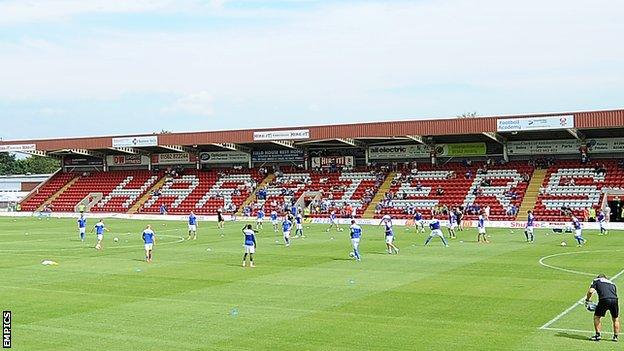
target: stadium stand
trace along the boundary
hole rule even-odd
[[[322,217],[334,210],[344,216],[349,215],[347,208],[356,208],[357,215],[361,216],[366,209],[384,177],[383,173],[368,171],[323,172],[319,171],[303,172],[299,171],[279,173],[275,178],[264,190],[266,195],[260,197],[255,204],[254,209],[264,208],[265,212],[270,212],[274,210],[281,214],[304,195],[306,196],[301,205],[310,207],[310,217]]]
[[[494,220],[509,220],[514,219],[527,187],[528,182],[534,169],[525,162],[513,162],[502,165],[487,165],[483,163],[475,163],[468,166],[461,163],[450,163],[444,166],[434,168],[426,164],[421,166],[417,169],[409,169],[397,173],[392,186],[382,202],[378,204],[374,216],[378,218],[385,214],[390,214],[397,218],[411,218],[415,211],[420,211],[426,218],[430,218],[433,213],[441,213],[456,207],[462,207],[466,212],[466,219],[475,219],[479,212],[490,206],[490,218]]]
[[[568,213],[572,213],[580,218],[584,218],[584,210],[597,209],[602,201],[602,188],[624,189],[624,170],[618,165],[616,160],[602,160],[596,164],[591,165],[583,164],[577,161],[559,161],[548,168],[547,175],[542,185],[535,209],[535,214],[539,219],[555,221],[564,220],[569,217]]]

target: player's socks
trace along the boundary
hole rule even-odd
[[[427,237],[427,240],[426,240],[424,245],[427,246],[431,240],[431,235],[428,239]]]
[[[526,230],[524,233],[526,238],[527,243],[529,240],[529,234]]]

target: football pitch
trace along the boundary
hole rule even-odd
[[[229,222],[221,233],[214,223],[200,223],[197,241],[186,241],[186,222],[151,222],[159,240],[154,249],[154,263],[145,264],[141,233],[148,221],[105,220],[110,231],[105,234],[103,251],[94,250],[95,234],[88,234],[87,243],[80,242],[74,219],[0,218],[0,308],[13,311],[12,338],[14,350],[523,350],[614,350],[623,347],[611,341],[611,319],[603,319],[605,340],[597,344],[586,339],[593,334],[592,314],[578,304],[595,274],[604,273],[611,277],[623,271],[624,233],[614,231],[598,237],[598,231],[586,230],[587,246],[577,249],[570,234],[553,234],[546,230],[536,230],[536,244],[526,244],[522,230],[489,229],[491,244],[476,244],[476,229],[465,230],[445,248],[436,237],[429,247],[422,247],[427,234],[395,227],[400,255],[386,254],[382,227],[363,226],[362,262],[351,260],[348,232],[326,232],[324,225],[306,225],[306,239],[294,239],[291,247],[285,247],[268,222],[259,234],[255,268],[241,268],[243,249],[242,223]],[[43,266],[41,261],[53,260],[59,265]],[[614,283],[624,286],[624,276],[616,278]],[[96,223],[90,218],[89,227]]]

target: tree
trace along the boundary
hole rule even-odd
[[[30,173],[31,174],[42,174],[53,173],[60,168],[60,162],[56,159],[37,156],[32,156],[22,159],[17,160],[14,154],[4,153],[0,153],[0,175],[13,175]]]
[[[8,175],[15,174],[16,168],[16,162],[15,155],[4,152],[5,153],[0,153],[0,175]]]
[[[52,173],[56,171],[60,168],[60,161],[57,159],[45,157],[36,156],[32,156],[24,159],[18,160],[17,159],[18,169],[21,173],[44,174]]]

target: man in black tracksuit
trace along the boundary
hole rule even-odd
[[[594,325],[596,334],[591,339],[595,341],[601,341],[601,318],[605,316],[608,310],[612,316],[614,335],[612,341],[617,342],[620,329],[619,314],[619,309],[617,291],[615,284],[608,279],[604,274],[600,274],[597,278],[594,279],[587,293],[585,304],[589,304],[591,297],[595,292],[598,296],[599,300],[594,313]]]

